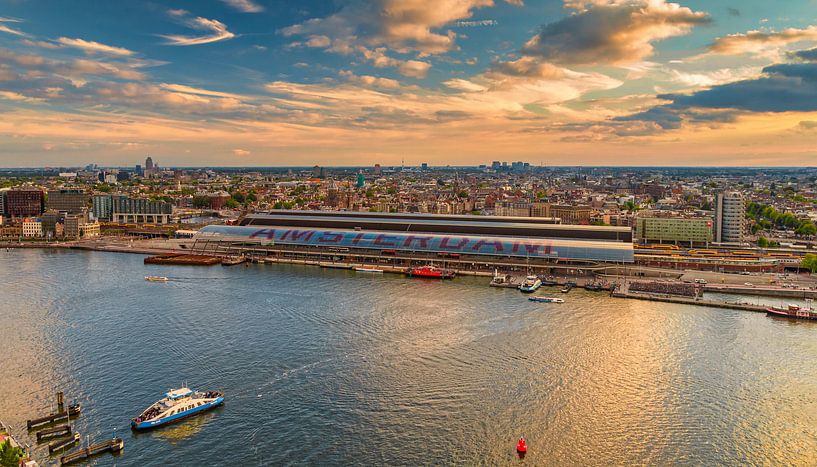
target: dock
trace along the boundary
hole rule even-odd
[[[66,425],[61,425],[39,431],[36,434],[36,438],[38,443],[53,438],[68,436],[72,434],[72,427],[68,424],[64,424]]]
[[[681,304],[702,306],[753,312],[766,312],[767,306],[742,303],[699,299],[689,297],[643,293],[615,291],[611,295],[612,297],[655,301],[660,302]]]
[[[144,264],[173,265],[196,265],[209,266],[222,263],[222,258],[218,256],[191,254],[163,254],[161,255],[151,256],[144,259]]]
[[[91,445],[65,455],[60,458],[60,463],[64,465],[84,460],[96,455],[108,452],[113,453],[120,453],[124,447],[124,441],[120,438],[116,437],[109,440]]]
[[[48,446],[49,451],[49,455],[50,455],[58,451],[63,450],[69,447],[78,442],[81,438],[80,433],[74,432],[72,436],[63,440],[59,440],[52,443]]]
[[[36,427],[66,420],[70,418],[76,417],[81,414],[81,405],[77,403],[69,406],[66,410],[62,401],[62,394],[61,391],[58,395],[58,411],[35,419],[27,420],[27,429],[31,430]]]

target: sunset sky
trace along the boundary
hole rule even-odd
[[[535,165],[622,165],[817,166],[817,0],[688,0],[678,4],[662,0],[251,0],[135,1],[0,0],[0,166],[134,165],[149,155],[163,166],[280,166],[400,164],[475,165],[496,160],[523,160]]]

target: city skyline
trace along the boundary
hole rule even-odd
[[[797,0],[774,5],[759,1],[725,2],[642,0],[439,0],[432,5],[420,0],[300,2],[245,0],[105,3],[0,1],[0,167],[81,166],[93,161],[102,166],[131,166],[149,155],[164,166],[357,166],[478,165],[503,160],[555,166],[811,166],[817,153],[817,30],[814,0]]]

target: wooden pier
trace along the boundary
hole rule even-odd
[[[69,447],[78,442],[81,438],[80,433],[74,432],[72,436],[63,440],[59,440],[49,444],[49,455],[51,455],[58,451],[63,450]]]
[[[63,409],[39,418],[27,420],[27,429],[30,430],[36,427],[66,420],[79,416],[81,412],[81,408],[80,404],[76,404],[68,406],[67,410]]]
[[[68,436],[72,434],[72,427],[68,424],[64,424],[66,425],[61,425],[39,431],[36,434],[36,438],[38,443],[42,442],[49,439],[54,438]]]
[[[96,455],[108,452],[113,453],[120,453],[124,447],[124,441],[120,438],[117,437],[103,442],[96,443],[60,457],[60,463],[64,465],[84,460]]]

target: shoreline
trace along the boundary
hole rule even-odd
[[[76,250],[153,255],[191,253],[180,248],[153,248],[142,245],[135,245],[131,242],[124,244],[113,244],[109,243],[101,244],[96,239],[95,241],[55,243],[35,242],[0,242],[0,249],[53,249]],[[679,296],[644,293],[623,292],[618,289],[608,292],[610,297],[617,298],[693,305],[729,309],[752,312],[765,312],[765,306],[744,304],[722,301],[698,299]],[[817,291],[810,290],[774,289],[766,288],[759,290],[767,293],[757,294],[744,287],[735,287],[733,293],[750,296],[789,297],[793,298],[817,296]],[[329,262],[298,259],[266,258],[263,264],[283,264],[302,265],[351,270],[357,267],[368,266],[362,264]],[[457,270],[457,275],[477,277],[493,277],[493,274],[482,271]],[[406,268],[390,267],[384,265],[379,267],[384,273],[405,274]],[[720,287],[716,286],[704,287],[714,292],[726,292]],[[604,276],[610,279],[615,279],[619,276]],[[570,276],[560,277],[565,280],[569,280]]]

